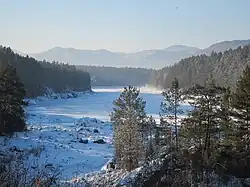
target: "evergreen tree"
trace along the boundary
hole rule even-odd
[[[145,138],[144,145],[146,149],[146,157],[147,159],[151,159],[156,149],[156,141],[155,137],[156,131],[156,122],[152,116],[150,116],[147,121],[146,124],[146,128],[144,133],[143,133]]]
[[[221,121],[221,114],[220,109],[223,101],[223,97],[225,92],[225,88],[216,85],[213,79],[211,77],[205,84],[204,86],[196,85],[190,89],[189,88],[188,94],[188,98],[191,102],[190,103],[193,109],[187,118],[183,120],[182,134],[185,138],[185,140],[188,146],[195,146],[201,152],[202,160],[203,164],[207,166],[211,163],[212,156],[214,152],[218,147],[218,145],[221,141],[220,136],[222,130],[222,126],[220,125]]]
[[[123,91],[120,95],[118,99],[114,101],[114,106],[113,111],[111,115],[111,121],[113,122],[114,130],[114,138],[115,156],[116,162],[118,166],[129,171],[133,170],[134,168],[138,167],[140,161],[142,161],[145,157],[145,148],[143,142],[143,131],[145,128],[144,126],[146,122],[146,117],[145,108],[146,102],[142,100],[139,96],[139,91],[136,87],[128,86],[130,87],[125,87]]]
[[[177,115],[183,112],[180,107],[180,103],[183,99],[182,98],[182,92],[180,88],[179,87],[179,83],[176,76],[172,82],[171,88],[163,92],[162,94],[164,98],[164,102],[161,103],[161,114],[160,112],[161,118],[161,123],[167,124],[167,125],[172,131],[172,123],[173,125],[175,130],[174,131],[175,137],[174,135],[175,141],[175,145],[177,148],[179,143],[178,138],[178,129],[177,124],[178,126],[178,120]]]
[[[233,121],[231,117],[233,110],[231,104],[232,106],[232,95],[231,91],[229,87],[228,86],[225,90],[221,104],[219,108],[220,108],[219,112],[220,114],[220,118],[221,132],[219,137],[223,139],[223,144],[228,145],[234,143],[232,142],[234,137],[233,130],[234,132],[234,125]]]
[[[236,89],[233,96],[233,107],[237,110],[234,110],[233,116],[236,120],[236,124],[237,130],[236,128],[237,145],[238,149],[239,149],[244,152],[245,151],[250,151],[250,100],[250,66],[247,66],[245,70],[244,69],[243,74],[238,81],[236,85]]]
[[[230,110],[230,114],[232,117],[232,119],[229,118],[229,122],[225,129],[230,129],[224,132],[225,136],[225,147],[221,155],[223,161],[223,158],[227,169],[227,173],[241,178],[248,178],[250,175],[250,145],[249,147],[250,141],[250,113],[249,115],[250,109],[250,68],[248,65],[239,79],[236,85],[236,89],[232,95],[232,109]]]
[[[23,106],[25,104],[23,101],[25,95],[25,91],[24,87],[16,73],[16,69],[12,66],[11,65],[7,65],[2,71],[0,74],[0,127],[0,134],[13,133],[11,132],[19,131],[23,131],[25,127],[24,113]]]

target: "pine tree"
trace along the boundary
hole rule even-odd
[[[143,142],[143,136],[144,138],[143,132],[145,128],[144,126],[146,122],[146,117],[145,108],[146,102],[142,100],[139,96],[139,91],[136,87],[129,86],[129,88],[125,87],[123,91],[120,95],[118,99],[114,101],[114,106],[113,111],[111,115],[111,121],[113,122],[114,132],[115,159],[118,166],[129,171],[130,171],[137,167],[142,160],[145,159],[145,148]]]
[[[2,70],[0,74],[0,134],[6,134],[11,133],[17,131],[23,131],[25,127],[24,113],[23,106],[25,104],[23,100],[25,95],[24,85],[23,85],[19,79],[19,78],[16,73],[16,69],[10,65],[6,65]]]
[[[238,177],[244,178],[248,178],[250,175],[249,171],[250,169],[250,130],[250,68],[248,65],[239,79],[236,85],[236,88],[233,94],[233,99],[232,103],[233,109],[232,115],[233,119],[232,134],[230,138],[231,141],[229,142],[232,147],[231,151],[227,154],[231,160],[235,162],[228,162],[227,167],[228,165],[228,173]]]
[[[233,138],[234,125],[233,121],[231,117],[233,111],[232,108],[232,95],[231,90],[228,86],[225,90],[221,104],[219,108],[221,109],[219,110],[220,116],[220,134],[220,138],[222,138],[224,142],[222,143],[225,145],[232,144]]]
[[[161,103],[161,114],[160,112],[161,118],[161,123],[167,124],[168,128],[170,128],[172,131],[172,124],[173,124],[175,131],[174,129],[175,139],[175,145],[177,148],[179,144],[178,135],[178,120],[177,115],[183,112],[180,107],[180,103],[183,99],[182,98],[182,92],[180,88],[179,87],[179,83],[176,76],[172,82],[171,88],[163,92],[162,94],[164,98],[164,102]]]
[[[248,65],[245,70],[244,69],[243,74],[239,79],[236,85],[236,89],[233,96],[233,107],[237,110],[234,110],[233,117],[237,120],[236,123],[236,127],[237,127],[236,131],[237,143],[237,147],[243,151],[249,151],[250,146],[250,68]]]
[[[203,164],[207,166],[210,162],[212,158],[211,157],[216,149],[221,140],[220,138],[220,134],[222,130],[221,121],[221,106],[223,101],[223,97],[225,92],[225,88],[220,86],[216,85],[214,80],[211,77],[205,84],[204,86],[196,85],[190,89],[189,88],[188,94],[188,98],[191,102],[190,103],[193,109],[187,118],[183,120],[183,126],[181,132],[185,139],[188,146],[194,146],[200,150],[203,159],[202,160]]]
[[[156,141],[155,137],[156,131],[156,122],[152,116],[150,116],[147,121],[146,124],[146,128],[144,134],[143,132],[145,139],[145,144],[144,142],[145,146],[144,144],[146,151],[146,157],[147,159],[151,159],[154,153],[155,153],[156,147]]]

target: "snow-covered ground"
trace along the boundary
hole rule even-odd
[[[4,142],[2,136],[0,139],[2,149],[8,149],[15,146],[20,150],[28,150],[32,148],[38,147],[42,148],[41,155],[30,158],[29,163],[41,165],[54,165],[58,166],[63,178],[71,178],[80,174],[98,171],[113,157],[112,136],[112,126],[109,121],[109,115],[112,110],[113,102],[119,95],[122,88],[108,88],[99,88],[93,89],[94,93],[83,94],[76,98],[62,99],[45,99],[43,98],[30,100],[30,105],[26,108],[27,114],[27,121],[29,132],[17,133],[13,139]],[[142,88],[141,96],[147,103],[146,109],[148,114],[153,116],[159,120],[160,104],[163,99],[159,91]],[[95,140],[104,140],[103,144],[94,143]]]

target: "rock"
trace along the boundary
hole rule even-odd
[[[72,94],[70,93],[68,93],[67,96],[67,98],[74,98]]]
[[[101,144],[105,144],[106,143],[103,139],[99,139],[92,142],[94,143]]]
[[[86,126],[85,122],[79,122],[79,126],[83,126],[86,127]]]
[[[107,169],[110,170],[111,169],[115,169],[115,165],[114,162],[109,162],[107,165]]]
[[[2,164],[0,166],[0,173],[3,173],[7,171],[6,166]]]
[[[87,132],[91,132],[91,130],[87,128],[85,129]]]
[[[77,129],[77,131],[81,131],[85,129],[82,128],[78,128],[80,129]]]
[[[244,184],[248,185],[249,187],[250,185],[250,178],[246,178],[244,182]]]
[[[12,147],[8,149],[12,152],[22,152],[24,151],[20,149],[15,146]]]
[[[94,129],[93,132],[95,133],[99,133],[98,129]]]
[[[46,163],[45,168],[48,168],[53,169],[54,168],[53,164],[49,164],[51,163],[47,164]]]
[[[97,123],[97,119],[93,118],[89,120],[92,121],[90,122]]]
[[[74,98],[77,98],[77,93],[71,92],[73,93],[71,93]]]
[[[88,140],[86,138],[85,140],[81,139],[80,138],[79,143],[88,144]]]

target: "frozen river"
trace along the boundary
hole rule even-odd
[[[23,151],[33,149],[42,148],[40,156],[33,156],[29,157],[26,163],[32,168],[42,167],[48,164],[52,164],[59,169],[62,178],[72,178],[73,176],[82,175],[87,173],[101,170],[104,165],[113,157],[113,141],[112,137],[113,133],[112,126],[109,121],[109,116],[113,106],[113,102],[120,94],[122,88],[109,88],[93,88],[94,93],[87,93],[77,98],[67,99],[49,99],[45,98],[39,99],[34,99],[26,109],[27,115],[27,122],[29,131],[24,133],[17,133],[15,137],[9,139],[8,143],[0,148],[7,149],[14,146]],[[162,97],[159,91],[142,88],[141,96],[147,103],[147,111],[149,115],[158,116],[160,104]],[[105,144],[98,144],[94,142],[101,139],[104,140]]]
[[[34,148],[42,148],[42,152],[39,156],[35,156],[28,158],[27,162],[30,168],[37,168],[32,164],[36,163],[40,167],[48,164],[52,164],[58,167],[63,178],[72,178],[73,176],[82,175],[87,173],[101,170],[104,165],[113,157],[113,133],[112,126],[109,121],[109,116],[113,107],[113,101],[118,98],[122,88],[113,87],[93,88],[94,93],[87,93],[77,98],[67,99],[34,99],[31,105],[26,108],[27,116],[28,132],[22,133],[17,133],[15,137],[11,138],[8,143],[0,148],[7,149],[14,146],[25,151]],[[160,109],[160,104],[163,99],[161,95],[161,91],[147,88],[141,88],[141,96],[146,102],[146,113],[155,117],[158,122]],[[101,139],[104,140],[105,144],[98,144],[94,142]]]
[[[101,88],[95,87],[97,88],[93,88],[94,94],[87,94],[80,97],[74,99],[52,100],[43,101],[37,102],[37,105],[32,106],[28,108],[29,113],[39,113],[48,115],[48,117],[52,116],[53,117],[57,115],[62,117],[69,118],[78,118],[87,117],[96,118],[103,121],[109,121],[110,117],[109,116],[112,110],[113,106],[113,101],[118,98],[122,88],[113,87],[99,87]],[[146,110],[149,115],[153,115],[154,117],[158,118],[160,109],[160,104],[163,98],[158,90],[151,89],[145,88],[141,88],[141,96],[146,102]]]

